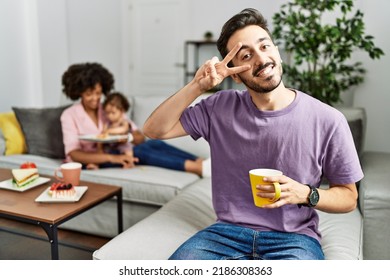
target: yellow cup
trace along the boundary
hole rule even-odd
[[[254,202],[256,206],[261,207],[264,205],[270,204],[276,201],[280,198],[281,191],[280,184],[277,182],[266,182],[263,180],[265,176],[266,177],[275,176],[279,176],[283,174],[281,171],[273,169],[253,169],[249,171],[249,174],[250,180]],[[274,197],[272,199],[260,197],[256,194],[260,191],[255,187],[258,185],[271,185],[269,184],[273,184],[275,189],[275,193]]]

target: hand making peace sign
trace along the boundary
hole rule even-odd
[[[205,92],[221,83],[225,78],[231,75],[243,72],[248,70],[252,67],[249,65],[245,65],[234,67],[229,68],[228,63],[233,59],[240,49],[242,45],[241,43],[238,43],[226,56],[221,62],[217,57],[213,57],[212,59],[205,62],[198,70],[195,75],[194,79],[196,83],[198,83],[199,87],[202,92]]]

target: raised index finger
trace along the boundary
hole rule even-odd
[[[233,48],[225,57],[225,58],[221,61],[227,65],[236,55],[238,53],[242,46],[242,43],[240,42],[236,44]]]

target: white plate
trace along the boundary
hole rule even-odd
[[[48,190],[49,192],[50,187],[49,187],[38,196],[35,200],[36,202],[53,203],[73,202],[76,202],[80,200],[80,199],[87,190],[89,188],[86,186],[75,186],[76,194],[76,196],[72,198],[53,198],[53,197],[49,195]]]
[[[129,136],[130,138],[132,134],[128,134],[130,135],[110,135],[103,138],[100,138],[96,135],[80,135],[79,138],[81,140],[94,142],[109,143],[113,143],[125,140],[128,140]]]
[[[43,184],[48,182],[49,180],[50,182],[50,178],[40,177],[37,178],[37,179],[23,187],[18,187],[13,183],[13,179],[10,179],[0,182],[0,188],[16,191],[20,192],[24,192],[25,191]]]

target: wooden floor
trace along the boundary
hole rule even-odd
[[[101,247],[111,239],[72,231],[69,230],[58,229],[58,239],[60,244],[70,244],[73,246],[79,246],[88,250],[93,251]],[[12,234],[15,233],[15,235],[21,235],[21,238],[30,238],[25,235],[31,236],[38,239],[47,240],[47,236],[44,230],[38,225],[34,225],[20,222],[9,219],[4,218],[0,218],[0,230],[6,231]]]

